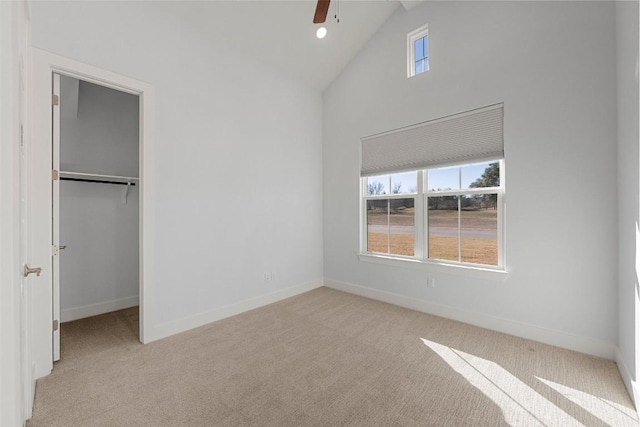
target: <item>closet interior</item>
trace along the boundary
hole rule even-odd
[[[139,305],[139,190],[139,159],[140,153],[139,122],[139,96],[65,76],[59,76],[60,90],[59,145],[54,144],[54,164],[57,154],[58,160],[59,188],[58,198],[54,193],[54,218],[58,214],[59,269],[58,267],[60,322],[66,322]]]

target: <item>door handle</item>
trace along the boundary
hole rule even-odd
[[[38,276],[40,276],[42,269],[43,268],[39,267],[32,268],[25,264],[23,270],[23,276],[26,277],[30,274],[34,273]]]
[[[68,247],[65,245],[60,245],[58,248],[61,250],[64,250]]]

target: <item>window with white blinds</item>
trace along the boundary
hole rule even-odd
[[[453,264],[505,271],[504,236],[504,195],[505,191],[503,122],[504,111],[503,104],[497,104],[362,139],[361,198],[361,255],[400,259],[409,259],[427,264]]]
[[[429,167],[478,162],[504,157],[503,119],[504,113],[503,103],[485,107],[429,121],[400,129],[362,138],[361,176],[370,176],[393,172],[416,170]]]

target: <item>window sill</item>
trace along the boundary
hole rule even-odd
[[[509,273],[505,270],[495,268],[453,264],[435,261],[426,261],[414,259],[367,253],[357,253],[360,261],[397,267],[410,268],[415,268],[427,271],[441,273],[458,275],[498,281],[504,281]]]

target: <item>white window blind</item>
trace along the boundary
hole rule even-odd
[[[429,121],[400,129],[362,138],[361,176],[381,175],[386,173],[420,169],[429,167],[489,160],[504,157],[503,118],[504,112],[503,103],[485,107]]]

